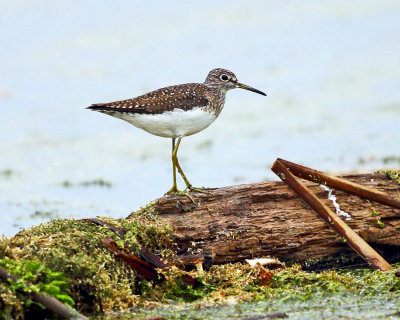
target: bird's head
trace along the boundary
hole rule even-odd
[[[255,92],[262,95],[266,96],[266,94],[261,91],[241,83],[239,83],[237,78],[234,73],[228,70],[220,68],[217,68],[210,71],[204,83],[206,85],[213,87],[217,87],[226,92],[231,89],[240,88]]]

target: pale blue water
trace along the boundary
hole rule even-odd
[[[86,217],[100,215],[123,217],[171,188],[170,140],[150,135],[122,121],[83,109],[92,103],[129,98],[163,86],[188,82],[202,82],[213,67],[225,67],[235,72],[240,81],[268,93],[267,98],[241,90],[229,91],[224,111],[218,120],[207,130],[183,140],[179,154],[182,166],[191,182],[197,186],[218,186],[275,179],[269,168],[278,156],[319,169],[334,172],[377,169],[383,166],[400,167],[399,162],[382,163],[385,157],[400,156],[400,1],[191,1],[180,2],[108,1],[19,1],[3,0],[0,6],[0,232],[11,236],[21,227],[28,227],[54,217]],[[74,186],[67,189],[62,186],[64,180],[76,185],[99,178],[111,182],[112,188]]]

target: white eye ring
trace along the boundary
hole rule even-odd
[[[223,81],[228,81],[229,79],[229,77],[225,74],[224,74],[220,76],[220,79]]]

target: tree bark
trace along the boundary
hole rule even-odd
[[[301,261],[329,256],[349,248],[342,238],[333,230],[289,188],[282,182],[267,182],[210,189],[205,193],[190,193],[195,203],[186,196],[167,196],[157,200],[154,207],[155,211],[159,213],[161,218],[173,228],[178,248],[178,253],[186,255],[201,254],[212,257],[213,263],[228,263],[250,258],[271,256],[286,260],[294,260]],[[366,241],[372,245],[400,246],[400,210],[365,200],[335,189],[333,193],[337,198],[340,208],[351,215],[351,220],[345,222]],[[386,178],[383,174],[346,175],[343,178],[383,192],[400,199],[400,186]],[[329,207],[335,211],[332,201],[328,199],[328,192],[312,182],[302,181],[306,186]]]

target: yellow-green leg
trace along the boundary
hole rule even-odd
[[[186,177],[178,161],[177,154],[179,147],[180,143],[182,139],[183,138],[179,137],[175,147],[172,154],[172,160],[175,166],[182,177],[188,189],[190,190],[192,189],[192,185],[191,184]]]
[[[182,177],[186,185],[186,190],[192,191],[205,192],[205,190],[193,187],[186,177],[180,165],[177,157],[177,153],[182,139],[183,138],[179,137],[176,144],[175,143],[175,138],[172,138],[172,152],[173,174],[173,184],[172,188],[166,193],[169,194],[180,193],[180,192],[177,187],[176,178],[176,168]],[[185,192],[181,193],[187,195],[194,203],[194,200]]]
[[[173,175],[173,185],[171,189],[167,192],[168,194],[175,193],[179,192],[178,187],[177,189],[176,176],[176,168],[174,158],[174,154],[173,156],[175,149],[175,138],[172,138],[172,157]]]

